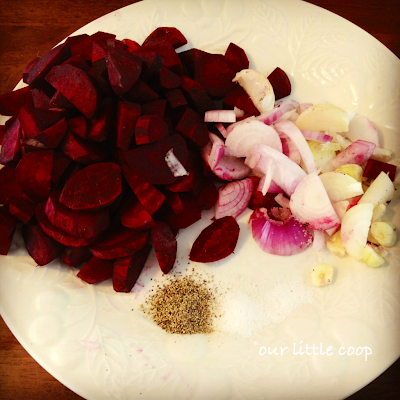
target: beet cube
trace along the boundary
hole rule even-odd
[[[46,203],[40,203],[37,207],[35,213],[38,222],[45,233],[52,238],[58,242],[66,246],[71,246],[76,247],[87,246],[97,240],[98,237],[96,236],[89,238],[79,237],[73,236],[58,228],[51,224],[47,216],[45,211]]]
[[[254,105],[248,94],[247,94],[241,86],[238,86],[228,93],[223,100],[224,106],[228,106],[228,108],[232,108],[236,107],[242,110],[246,113],[246,116],[254,115],[258,115],[260,114],[258,110]]]
[[[50,102],[51,98],[49,97],[45,91],[35,88],[31,90],[31,93],[34,107],[38,109],[49,109],[50,107]]]
[[[149,255],[152,248],[148,243],[144,247],[136,252],[131,256],[119,259],[115,261],[112,279],[113,287],[116,292],[124,292],[129,293],[132,289],[134,285],[139,277],[145,265]]]
[[[74,109],[75,107],[69,100],[65,98],[62,93],[58,90],[57,90],[52,97],[49,104],[51,108],[71,109]]]
[[[8,203],[11,198],[15,197],[18,192],[22,195],[21,189],[15,179],[15,169],[9,166],[5,166],[0,169],[0,204]]]
[[[87,61],[91,61],[92,59],[93,43],[95,42],[99,44],[106,45],[107,40],[115,38],[116,35],[100,31],[95,33],[90,36],[86,36],[83,40],[76,40],[77,43],[71,44],[71,50],[73,56],[80,56]],[[71,36],[68,40],[73,38]]]
[[[182,176],[183,177],[178,177],[175,183],[166,186],[167,189],[172,192],[185,192],[191,190],[193,187],[194,173],[191,171],[189,171],[188,175]]]
[[[1,206],[0,209],[0,232],[4,237],[12,239],[18,220],[3,206]]]
[[[33,66],[30,70],[27,78],[25,82],[29,84],[33,87],[39,83],[39,81],[43,79],[54,66],[60,64],[71,56],[71,52],[68,43],[64,43],[57,46],[51,50],[39,59]]]
[[[192,78],[194,78],[195,74],[196,64],[198,58],[202,57],[208,53],[202,50],[194,48],[191,48],[178,54],[182,64],[185,68],[188,76]]]
[[[109,80],[114,91],[117,95],[121,95],[130,90],[139,77],[142,67],[142,62],[140,58],[133,54],[119,48],[108,46],[108,51],[106,59]]]
[[[1,150],[0,155],[0,164],[15,164],[19,160],[20,156],[19,152],[20,150],[21,126],[18,118],[13,117],[5,122],[5,133],[3,138]]]
[[[135,136],[136,144],[139,145],[155,142],[168,135],[168,127],[164,120],[160,117],[155,115],[148,115],[146,116],[141,116],[137,119],[135,129]]]
[[[78,267],[82,264],[90,260],[93,256],[88,247],[69,247],[64,248],[61,255],[63,263],[69,266],[74,267]]]
[[[92,63],[97,61],[101,59],[105,59],[107,55],[107,48],[104,44],[103,47],[100,43],[94,42],[93,41],[92,50],[92,57],[91,59]]]
[[[163,99],[157,99],[143,105],[142,108],[142,115],[157,115],[161,117],[163,117],[165,112],[167,101]]]
[[[51,177],[51,184],[52,188],[56,185],[63,174],[71,163],[72,161],[69,157],[62,152],[55,150],[57,151],[54,151],[53,159],[53,163]]]
[[[139,230],[147,229],[154,225],[153,219],[149,213],[142,205],[134,194],[126,198],[120,207],[119,212],[122,225],[128,228]]]
[[[150,215],[154,214],[161,206],[165,199],[165,195],[160,192],[157,188],[143,180],[139,175],[132,171],[128,166],[124,165],[122,168],[124,176],[129,185],[132,189],[140,202]]]
[[[3,140],[5,133],[5,125],[0,125],[0,145],[2,145]]]
[[[82,35],[69,36],[66,40],[71,50],[71,52],[72,56],[79,55],[79,52],[81,48],[81,43],[90,35],[86,34],[80,34]]]
[[[103,208],[109,205],[118,197],[122,190],[122,183],[121,168],[117,164],[110,162],[96,164],[86,167],[78,172],[71,178],[66,183],[58,201],[66,206],[74,210],[87,210]]]
[[[114,118],[115,111],[114,100],[108,98],[103,100],[102,104],[98,112],[92,119],[89,131],[87,138],[93,141],[98,142],[104,141],[108,136]]]
[[[73,236],[88,238],[98,235],[109,227],[109,211],[106,209],[91,211],[86,210],[82,211],[76,210],[72,210],[59,202],[59,198],[60,192],[55,191],[51,194],[46,203],[45,212],[51,224],[60,229]]]
[[[100,59],[93,63],[91,68],[88,73],[89,76],[94,79],[97,86],[106,96],[111,96],[115,94],[111,86],[108,76],[108,72],[107,68],[106,59]]]
[[[132,53],[136,50],[140,48],[140,45],[135,41],[128,39],[123,39],[122,42],[127,46],[126,50]]]
[[[90,62],[87,61],[82,58],[81,56],[77,55],[78,56],[73,56],[68,59],[62,63],[62,65],[69,64],[74,66],[88,73],[91,67],[91,66]]]
[[[130,101],[142,104],[158,99],[159,95],[149,86],[142,80],[138,79],[131,89],[126,93],[126,96]]]
[[[187,44],[187,41],[183,34],[176,28],[172,27],[159,27],[152,32],[143,42],[143,46],[159,44],[166,42],[170,43],[175,49]]]
[[[168,225],[163,222],[157,222],[155,226],[151,228],[151,233],[153,244],[156,254],[159,265],[161,269],[164,274],[168,273],[172,268],[174,264],[176,259],[177,247],[177,242],[173,233]]]
[[[80,278],[84,281],[91,284],[97,283],[112,278],[113,273],[114,263],[111,261],[106,260],[97,258],[93,256],[81,269],[77,275]]]
[[[176,88],[181,85],[182,81],[182,75],[177,73],[166,67],[163,67],[160,72],[159,75],[159,81],[162,88],[167,89],[171,89]]]
[[[206,91],[202,87],[199,83],[189,78],[184,76],[182,80],[182,86],[184,94],[190,99],[191,103],[189,103],[192,108],[195,108],[202,116],[207,111],[217,109],[213,101]]]
[[[51,175],[53,163],[53,158],[54,154],[52,150],[43,151],[25,154],[24,156],[18,164],[15,171],[15,176],[17,181],[25,194],[33,201],[38,202],[45,200],[49,196],[51,188]]]
[[[278,67],[267,77],[273,88],[275,96],[275,100],[278,100],[291,94],[291,84],[289,79],[286,73]]]
[[[68,127],[67,121],[63,118],[50,127],[42,131],[42,132],[35,136],[35,139],[39,141],[49,148],[56,148],[60,144],[64,137]]]
[[[142,60],[142,64],[141,79],[147,79],[159,73],[163,67],[162,57],[154,51],[148,51],[140,49],[139,50],[132,52]]]
[[[75,161],[83,164],[88,165],[96,163],[101,162],[108,158],[109,154],[107,150],[103,148],[96,144],[88,142],[85,140],[67,131],[64,141],[61,143],[60,148],[64,153]]]
[[[176,131],[178,132],[188,139],[193,143],[200,147],[204,147],[209,141],[208,134],[208,129],[203,117],[196,111],[188,107],[185,111],[181,118],[176,126]]]
[[[169,168],[165,160],[166,154],[170,149],[173,149],[175,155],[184,166],[187,162],[188,158],[188,152],[185,141],[180,135],[176,134],[162,138],[156,142],[144,145],[126,152],[126,159],[128,164],[135,174],[145,181],[152,184],[172,184],[176,179]]]
[[[22,106],[31,105],[33,104],[32,94],[29,86],[23,88],[0,95],[0,114],[7,116],[14,116],[18,115],[19,110]]]
[[[239,226],[234,217],[230,216],[226,216],[215,221],[203,230],[195,241],[190,252],[189,258],[192,261],[205,263],[218,261],[232,254],[237,244],[239,233]]]
[[[178,214],[184,211],[184,206],[178,194],[176,193],[171,192],[166,195],[166,202],[171,208],[175,214]]]
[[[104,236],[91,245],[90,249],[93,255],[99,258],[110,260],[130,256],[145,246],[147,242],[148,235],[148,231],[139,231],[141,232],[126,228],[121,228],[110,233]]]
[[[238,70],[248,69],[249,67],[249,61],[245,52],[242,48],[233,43],[230,43],[225,53],[225,57],[230,61],[235,64]]]
[[[77,116],[79,117],[75,117],[68,120],[68,126],[70,131],[74,134],[82,138],[86,138],[87,134],[88,126],[86,118],[82,116]]]
[[[29,76],[29,72],[40,59],[40,57],[36,57],[27,64],[24,69],[23,72],[22,77],[23,75],[23,81],[24,83],[28,83],[27,81]]]
[[[36,221],[32,221],[22,227],[22,235],[25,242],[26,247],[29,254],[39,266],[45,265],[56,259],[61,254],[62,247],[59,243],[48,236],[41,228]]]
[[[123,101],[118,101],[117,122],[116,134],[117,138],[117,147],[125,151],[129,150],[135,131],[136,122],[141,112],[141,108],[140,104]]]
[[[73,66],[74,65],[65,64],[67,65],[59,65],[52,68],[45,78],[54,88],[58,90],[80,111],[87,117],[91,118],[94,114],[97,108],[98,99],[98,95],[96,90],[89,78],[88,74],[82,70]]]
[[[37,204],[29,199],[19,198],[14,198],[10,203],[8,207],[10,213],[21,221],[26,225],[35,214]]]
[[[21,141],[20,147],[21,155],[23,156],[26,154],[36,152],[43,150],[49,150],[49,147],[48,147],[41,142],[35,139],[29,139]]]
[[[378,176],[382,171],[386,173],[392,181],[393,182],[395,178],[397,167],[394,165],[388,163],[382,162],[375,160],[369,159],[366,165],[363,176],[364,177],[368,178],[373,180],[377,178]]]

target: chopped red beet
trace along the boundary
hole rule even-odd
[[[129,293],[132,289],[134,285],[139,277],[145,265],[151,250],[151,245],[146,244],[143,248],[139,250],[132,255],[127,257],[116,260],[114,264],[113,276],[112,277],[113,287],[116,292],[124,292]]]
[[[5,125],[0,125],[0,145],[2,145],[3,140],[5,133]]]
[[[39,141],[49,148],[56,148],[60,144],[64,137],[66,133],[68,126],[68,122],[67,124],[65,117],[35,136],[35,140]]]
[[[386,173],[392,181],[393,182],[395,178],[397,168],[395,165],[375,160],[369,159],[366,165],[363,176],[364,177],[371,179],[376,179],[378,176],[382,171]]]
[[[239,235],[239,226],[234,217],[231,216],[227,216],[215,221],[203,230],[195,241],[190,252],[189,258],[192,261],[205,263],[218,261],[232,254],[236,246]]]
[[[168,127],[164,120],[160,117],[156,115],[148,115],[146,116],[141,116],[137,119],[135,127],[135,140],[137,145],[140,145],[155,142],[168,135]]]
[[[206,124],[203,117],[197,112],[189,107],[187,107],[184,113],[176,126],[176,131],[178,132],[195,144],[200,147],[204,147],[209,141],[207,125]]]
[[[115,107],[114,100],[110,98],[103,99],[103,101],[99,110],[91,120],[90,128],[87,137],[89,139],[96,142],[101,142],[108,138],[112,123],[115,118]]]
[[[182,80],[182,87],[185,94],[190,100],[190,106],[196,110],[202,115],[207,111],[217,109],[213,101],[207,92],[203,88],[199,83],[185,76],[184,76]]]
[[[184,208],[183,211],[177,214],[171,209],[167,210],[162,219],[172,229],[182,229],[186,228],[201,219],[201,213],[203,208],[198,205],[197,200],[191,194],[187,193],[179,193],[180,199]]]
[[[187,41],[183,34],[176,28],[172,27],[159,27],[152,32],[143,42],[143,46],[159,44],[165,42],[170,43],[175,49],[187,44]]]
[[[135,41],[128,39],[123,39],[122,42],[127,46],[127,50],[130,52],[133,52],[139,48],[140,48],[140,45]]]
[[[61,254],[62,246],[58,242],[51,238],[44,232],[40,226],[36,221],[32,221],[22,227],[22,235],[25,242],[26,247],[29,254],[39,266],[45,265],[56,259]]]
[[[81,269],[77,275],[80,278],[87,283],[92,284],[100,282],[111,278],[113,274],[114,263],[112,261],[101,259],[94,257],[92,257]]]
[[[18,164],[15,171],[16,180],[19,184],[25,194],[34,201],[39,202],[44,200],[49,196],[51,188],[51,177],[54,152],[51,150],[47,150],[26,154],[25,155]]]
[[[21,190],[18,184],[15,179],[15,169],[9,166],[5,166],[0,169],[0,204],[8,203],[11,198],[16,197],[17,192],[19,193]]]
[[[194,174],[192,171],[189,171],[188,175],[182,176],[183,177],[178,177],[174,184],[166,185],[167,189],[172,192],[185,192],[190,190],[193,188],[193,184]]]
[[[230,43],[225,53],[225,57],[233,63],[234,63],[239,71],[244,69],[248,69],[249,67],[249,61],[245,52],[242,48],[233,43]]]
[[[139,230],[148,229],[154,225],[154,221],[150,214],[142,205],[134,194],[132,194],[125,199],[122,204],[119,208],[119,212],[122,225],[128,228]]]
[[[34,107],[38,109],[49,109],[50,107],[50,98],[44,91],[36,88],[32,88],[34,89],[31,89],[31,93]]]
[[[223,104],[229,108],[237,107],[245,112],[246,116],[256,115],[260,114],[258,110],[254,105],[248,94],[247,94],[241,86],[238,86],[228,93],[223,100]]]
[[[95,82],[97,87],[101,92],[107,96],[111,96],[115,95],[108,78],[108,72],[107,68],[106,59],[100,59],[93,63],[90,70],[89,69],[88,74]]]
[[[23,71],[22,78],[23,76],[23,82],[25,83],[29,83],[27,82],[29,75],[29,73],[35,65],[40,59],[40,57],[35,57],[37,58],[32,59],[25,67]]]
[[[289,78],[285,72],[278,67],[267,77],[272,86],[274,91],[275,96],[275,100],[278,100],[291,94],[291,84]]]
[[[142,115],[157,115],[161,117],[165,116],[164,115],[167,102],[165,99],[157,99],[143,105],[142,108]]]
[[[46,214],[51,224],[60,229],[73,236],[88,238],[99,235],[103,231],[108,228],[110,219],[109,218],[109,209],[103,209],[91,211],[85,210],[72,210],[59,202],[60,192],[54,191],[50,196],[47,201],[45,209]]]
[[[18,118],[14,117],[5,122],[5,133],[3,138],[1,150],[0,155],[0,164],[16,164],[20,158],[20,148],[21,128],[20,123]]]
[[[118,104],[117,118],[116,135],[116,144],[118,148],[126,151],[130,148],[135,132],[136,121],[139,117],[141,112],[141,108],[140,104],[123,101],[119,101]]]
[[[61,258],[63,263],[72,267],[78,267],[82,264],[90,260],[93,256],[88,247],[73,247],[67,246],[62,250]]]
[[[84,71],[72,65],[67,64],[53,67],[51,71],[46,75],[46,79],[54,88],[58,90],[80,111],[87,117],[91,118],[94,114],[97,108],[98,99],[98,95],[96,90],[89,78],[88,74]]]
[[[4,206],[0,206],[0,255],[7,255],[11,244],[18,220],[12,215],[9,212]]]
[[[114,163],[109,162],[105,163],[99,163],[86,167],[78,172],[71,178],[66,183],[60,197],[59,201],[66,206],[74,210],[87,210],[103,208],[109,205],[118,197],[122,190],[122,179],[120,166]]]
[[[110,260],[123,257],[129,256],[131,255],[146,245],[148,236],[148,231],[139,231],[141,232],[126,228],[121,228],[103,236],[92,245],[90,247],[92,254],[99,258]]]
[[[62,65],[69,64],[81,69],[86,72],[89,72],[91,65],[89,61],[84,60],[81,56],[77,55],[71,57],[62,63]]]
[[[0,114],[7,116],[14,116],[18,115],[20,108],[27,105],[32,105],[33,101],[30,87],[26,85],[26,87],[16,90],[0,95]]]
[[[8,207],[10,213],[21,221],[25,224],[27,224],[33,216],[34,216],[37,204],[31,200],[23,198],[15,198],[10,202]]]
[[[162,57],[154,51],[148,51],[141,49],[137,49],[139,50],[132,52],[142,60],[142,66],[141,79],[147,79],[155,75],[160,73],[161,69],[163,68],[163,64]]]
[[[86,138],[88,129],[88,125],[87,120],[86,118],[82,116],[77,116],[79,117],[74,117],[69,119],[68,122],[68,126],[70,131],[74,134],[82,138]]]
[[[71,163],[72,161],[69,157],[62,152],[55,150],[53,156],[53,164],[51,176],[51,185],[53,189],[55,185],[56,185],[63,174]]]
[[[177,247],[177,242],[173,233],[168,225],[163,222],[158,221],[151,229],[151,233],[153,244],[156,254],[159,265],[161,269],[164,274],[168,273],[172,268],[174,264],[176,259]]]
[[[166,195],[166,199],[165,201],[171,208],[175,214],[178,214],[184,211],[184,206],[180,197],[177,193],[175,193],[171,192]]]
[[[131,89],[124,95],[131,101],[137,103],[143,104],[158,99],[159,97],[158,93],[155,91],[141,79],[138,79]]]

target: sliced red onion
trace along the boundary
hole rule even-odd
[[[253,120],[256,120],[256,117],[254,116],[250,116],[246,118],[231,124],[226,127],[226,136],[223,137],[227,137],[233,129],[240,125],[245,124]]]
[[[324,231],[314,230],[314,235],[313,246],[312,246],[315,250],[319,252],[325,249],[326,247],[326,238],[325,233]]]
[[[231,182],[220,188],[218,198],[217,204],[215,210],[215,218],[218,219],[227,216],[232,216],[236,218],[245,210],[249,203],[251,196],[252,196],[253,182],[249,177],[247,179]]]
[[[376,147],[380,147],[379,136],[378,132],[374,124],[366,117],[359,114],[356,114],[350,121],[349,125],[349,129],[346,135],[351,141],[362,140],[368,141],[374,143]]]
[[[233,112],[234,110],[234,112],[236,116],[236,118],[240,118],[244,116],[245,115],[245,111],[240,109],[235,106]]]
[[[286,135],[284,134],[280,134],[282,146],[282,152],[289,158],[298,165],[300,165],[301,161],[301,155],[297,147],[293,141]]]
[[[294,142],[298,149],[300,153],[307,173],[313,172],[316,168],[316,164],[312,153],[308,145],[306,140],[301,132],[293,122],[285,120],[283,120],[273,124],[278,133],[284,133]]]
[[[325,134],[321,132],[306,130],[301,130],[301,132],[306,140],[311,140],[323,143],[331,142],[333,138],[332,136]]]
[[[254,168],[266,174],[268,166],[267,159],[273,159],[275,162],[275,169],[272,177],[273,181],[283,189],[286,194],[291,195],[294,191],[297,185],[306,175],[305,171],[299,166],[282,153],[268,146],[261,144],[254,146],[252,154],[245,162],[252,168]]]
[[[222,144],[213,143],[209,159],[209,165],[212,171],[213,170],[218,166],[218,165],[222,158],[224,154],[224,145]]]
[[[273,181],[272,180],[268,190],[269,193],[282,193],[284,192],[282,188],[279,186]]]
[[[264,144],[281,152],[282,150],[282,144],[279,135],[273,127],[266,125],[260,121],[255,120],[251,120],[243,124],[238,125],[231,131],[225,141],[225,145],[229,150],[231,155],[238,157],[247,157],[251,152],[255,144]]]
[[[331,163],[335,169],[346,164],[354,164],[363,165],[371,156],[376,146],[374,143],[362,140],[356,140],[344,150],[331,160]]]
[[[315,171],[302,179],[291,196],[290,204],[290,208],[294,216],[301,222],[308,225],[311,229],[320,230],[328,230],[340,224],[340,220],[333,207],[326,191],[319,177]]]
[[[309,108],[313,106],[313,103],[301,103],[298,108],[298,113],[300,114]]]
[[[272,159],[266,159],[265,162],[265,174],[261,179],[259,183],[258,190],[260,190],[264,196],[265,196],[269,189],[272,182],[272,176],[275,169],[275,161]]]
[[[222,123],[218,123],[217,122],[216,127],[223,137],[226,138],[228,135],[227,131]]]
[[[230,156],[223,155],[220,160],[217,166],[211,171],[221,179],[229,181],[240,179],[242,179],[248,176],[251,170],[245,163],[243,159]],[[203,159],[208,166],[210,166],[210,158],[213,144],[210,142],[205,146],[203,147],[201,151]]]
[[[251,225],[253,238],[263,251],[273,255],[288,256],[297,254],[303,251],[312,244],[313,238],[310,232],[306,229],[290,214],[286,219],[282,221],[273,219],[268,216],[268,212],[265,208],[261,208],[254,211],[250,217],[249,224]]]
[[[297,107],[299,106],[299,103],[290,99],[289,99],[276,103],[274,108],[270,111],[266,113],[263,113],[254,118],[259,120],[268,125],[269,125],[276,121],[282,117],[286,114],[291,111],[295,112]]]
[[[290,208],[290,199],[289,199],[282,194],[284,193],[279,193],[274,199],[280,206],[286,208]]]
[[[171,149],[166,153],[165,160],[166,162],[173,175],[176,177],[188,175],[188,173],[184,167],[178,159],[174,154],[172,149]]]
[[[236,122],[236,115],[234,111],[235,110],[210,110],[205,112],[204,121],[207,122],[215,122],[220,123],[218,122],[231,123]]]
[[[225,146],[225,142],[218,136],[214,134],[211,132],[209,132],[209,138],[214,148],[215,145],[218,148],[223,147],[223,154],[221,155],[230,156],[234,156],[230,150],[230,149]]]

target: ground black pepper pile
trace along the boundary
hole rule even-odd
[[[157,290],[145,303],[143,308],[145,313],[149,315],[157,324],[169,333],[186,334],[211,333],[213,330],[213,318],[216,317],[215,312],[215,297],[212,292],[211,288],[207,286],[207,281],[198,277],[189,276],[175,277]]]

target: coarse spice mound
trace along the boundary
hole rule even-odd
[[[192,275],[178,276],[173,278],[162,286],[157,286],[156,292],[147,299],[141,309],[155,322],[168,333],[183,334],[204,334],[213,332],[213,319],[217,317],[216,312],[217,304],[214,290],[207,284],[211,283],[197,274]]]

